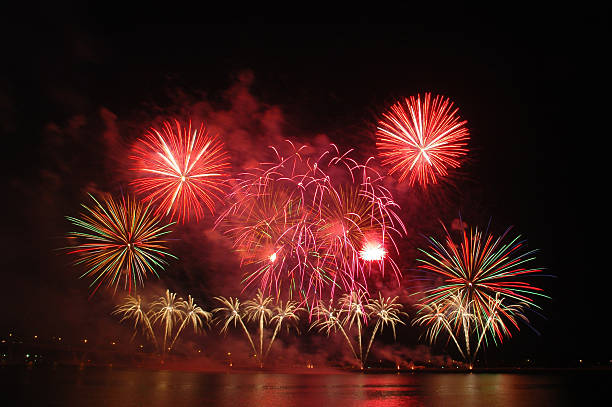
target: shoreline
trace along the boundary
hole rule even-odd
[[[173,364],[158,366],[149,364],[143,365],[108,363],[101,364],[87,363],[58,362],[43,364],[5,363],[0,364],[0,369],[10,368],[41,369],[49,368],[53,369],[60,368],[77,368],[81,370],[86,368],[154,371],[196,373],[227,374],[254,374],[258,373],[271,374],[376,374],[466,374],[540,374],[563,373],[590,373],[599,372],[612,373],[612,366],[568,367],[474,367],[473,369],[459,368],[425,367],[413,368],[368,368],[363,370],[355,368],[329,367],[297,368],[268,368],[242,367],[212,367],[206,368]]]

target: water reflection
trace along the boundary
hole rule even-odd
[[[17,382],[12,390],[18,389],[23,405],[76,405],[121,407],[126,406],[190,406],[246,406],[306,406],[310,407],[353,406],[383,407],[394,406],[486,406],[531,405],[540,407],[551,405],[571,405],[577,400],[575,392],[579,395],[578,400],[598,389],[607,390],[612,384],[612,374],[601,374],[595,378],[557,374],[448,374],[432,373],[410,374],[324,374],[216,373],[133,370],[110,368],[59,368],[55,369],[37,368],[28,370],[16,367],[1,367],[2,382],[6,384],[9,377]]]

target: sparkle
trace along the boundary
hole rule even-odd
[[[386,254],[386,250],[382,246],[380,243],[372,242],[367,242],[364,246],[360,252],[360,256],[362,260],[367,261],[381,261],[385,258]]]

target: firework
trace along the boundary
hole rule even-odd
[[[361,361],[361,368],[363,368],[362,332],[362,324],[367,323],[368,315],[364,307],[364,305],[367,301],[365,292],[359,291],[353,291],[342,296],[340,300],[340,304],[342,311],[345,315],[344,320],[341,322],[350,330],[354,323],[357,327],[357,332],[359,356],[359,360]]]
[[[355,359],[360,360],[356,353],[352,343],[345,330],[341,318],[341,309],[336,309],[333,305],[333,301],[330,300],[329,305],[326,306],[321,300],[314,309],[313,315],[316,315],[316,319],[314,319],[309,327],[317,329],[321,332],[325,331],[328,336],[333,332],[340,331],[345,339]]]
[[[455,335],[450,323],[449,310],[446,306],[447,304],[442,305],[435,303],[430,304],[422,304],[419,306],[418,317],[413,321],[413,325],[422,325],[427,327],[425,335],[431,344],[433,344],[442,332],[447,332],[461,354],[461,356],[465,358],[465,354]],[[474,317],[470,314],[465,313],[461,316],[462,320],[468,318]]]
[[[146,200],[154,202],[158,205],[158,211],[184,222],[193,215],[197,220],[204,216],[204,205],[213,214],[215,203],[225,195],[225,184],[229,167],[229,158],[219,137],[208,134],[203,124],[199,128],[192,128],[191,122],[185,128],[175,119],[175,128],[168,122],[164,122],[161,131],[153,128],[136,144],[132,158],[138,165],[133,169],[139,172],[139,178],[132,182],[136,190]]]
[[[176,299],[176,293],[172,293],[168,290],[166,290],[165,295],[160,297],[154,302],[151,305],[150,315],[151,323],[154,324],[159,321],[164,327],[164,332],[163,351],[165,354],[167,338],[171,335],[174,325],[185,316],[185,301],[181,298]]]
[[[144,330],[147,335],[153,342],[157,348],[157,342],[148,316],[144,309],[141,297],[128,295],[123,303],[118,306],[113,310],[112,314],[117,315],[122,315],[120,322],[127,320],[133,320],[134,324],[134,336],[140,326]]]
[[[512,336],[509,323],[518,329],[518,325],[517,320],[521,318],[524,322],[529,323],[529,321],[523,313],[526,303],[504,304],[505,298],[500,298],[500,294],[496,293],[494,299],[490,299],[487,308],[492,313],[487,316],[486,322],[482,325],[477,326],[481,332],[477,339],[477,344],[472,357],[472,364],[484,339],[487,338],[486,334],[490,332],[493,339],[497,338],[510,337]]]
[[[79,218],[67,217],[70,223],[83,231],[71,231],[68,236],[77,240],[77,244],[69,247],[69,253],[78,256],[75,264],[84,266],[87,270],[80,276],[93,278],[90,287],[93,295],[101,285],[114,286],[116,290],[122,279],[125,287],[129,292],[138,285],[144,284],[144,280],[149,272],[157,276],[157,270],[162,270],[167,263],[166,258],[177,258],[167,252],[163,236],[170,232],[167,228],[172,224],[164,224],[158,216],[152,213],[150,206],[139,203],[133,199],[124,197],[119,202],[108,195],[100,202],[90,195],[95,204],[92,208],[82,204],[85,211]]]
[[[355,358],[363,369],[375,337],[378,333],[382,332],[385,326],[391,326],[395,338],[396,324],[404,324],[401,318],[406,314],[401,311],[402,305],[397,302],[398,297],[384,298],[380,292],[378,299],[367,299],[367,293],[359,291],[353,291],[341,296],[339,308],[335,308],[330,300],[329,306],[325,306],[321,301],[312,314],[316,317],[311,324],[311,328],[316,328],[321,332],[325,331],[329,335],[333,332],[339,331],[343,335]],[[367,327],[368,321],[376,321],[372,330],[366,351],[362,353],[362,344],[367,334]],[[358,355],[349,336],[352,326],[357,326]]]
[[[231,297],[227,298],[220,296],[213,298],[223,306],[213,309],[213,314],[217,314],[217,318],[218,323],[223,323],[221,330],[221,332],[227,332],[230,324],[233,323],[235,328],[239,322],[251,345],[253,351],[256,355],[257,352],[251,336],[243,320],[243,313],[241,307],[240,299]]]
[[[274,308],[274,315],[270,320],[270,324],[275,324],[275,328],[271,339],[268,345],[264,358],[267,356],[276,337],[283,325],[287,328],[287,331],[299,321],[299,317],[298,313],[304,310],[303,308],[299,307],[299,303],[292,301],[288,301],[283,303],[282,299]]]
[[[490,340],[501,343],[505,337],[511,336],[510,326],[519,329],[518,320],[528,321],[522,312],[529,308],[541,308],[534,303],[536,297],[547,297],[541,290],[520,279],[539,272],[542,270],[526,266],[534,259],[534,251],[522,251],[526,243],[517,236],[506,241],[510,228],[497,238],[476,228],[468,230],[464,229],[461,234],[462,240],[456,244],[446,229],[446,240],[443,244],[433,238],[429,238],[430,246],[428,251],[420,250],[426,257],[420,260],[420,268],[443,278],[439,285],[425,292],[424,302],[421,306],[419,324],[430,325],[430,339],[436,338],[443,326],[450,334],[463,334],[464,347],[463,352],[454,337],[453,340],[466,360],[472,363],[481,344]],[[434,324],[434,313],[440,317],[444,315],[445,323]],[[477,345],[474,353],[470,343],[475,336]]]
[[[353,163],[351,170],[353,182],[348,186],[342,185],[329,189],[319,206],[321,220],[317,226],[316,233],[323,251],[323,256],[331,265],[332,269],[342,271],[335,278],[347,292],[363,290],[367,291],[367,279],[372,270],[373,262],[377,262],[380,272],[384,274],[385,259],[387,258],[387,246],[395,248],[394,235],[401,235],[399,228],[403,229],[403,225],[395,213],[397,206],[393,201],[388,190],[380,186],[380,175],[366,165],[362,166]],[[398,279],[400,273],[393,259],[389,257],[388,261]]]
[[[230,232],[234,239],[234,246],[241,256],[242,264],[248,271],[243,281],[245,288],[257,282],[268,293],[278,293],[286,288],[285,284],[292,288],[298,287],[297,279],[301,276],[311,277],[312,283],[316,286],[319,278],[324,271],[316,267],[320,264],[310,226],[305,218],[304,208],[300,200],[296,198],[283,186],[274,184],[270,186],[260,195],[254,195],[241,199],[241,212],[232,215]]]
[[[448,99],[441,96],[436,96],[432,99],[430,94],[426,93],[422,100],[420,95],[396,102],[379,122],[377,129],[377,146],[384,165],[390,166],[389,174],[399,173],[399,182],[407,179],[411,186],[417,183],[423,186],[437,183],[439,178],[447,176],[449,168],[456,168],[460,166],[460,159],[468,152],[466,147],[469,136],[469,132],[457,114],[458,109],[453,109],[453,104]]]
[[[404,324],[401,317],[408,314],[400,310],[404,307],[397,302],[398,297],[383,297],[381,293],[379,293],[379,298],[371,300],[365,305],[370,320],[376,320],[376,323],[372,332],[369,343],[362,361],[366,361],[372,344],[377,333],[382,332],[385,326],[390,326],[393,332],[394,340],[396,337],[396,324]]]
[[[273,316],[273,311],[271,308],[272,297],[265,296],[261,290],[258,290],[255,298],[244,303],[246,316],[248,321],[257,321],[259,326],[259,351],[260,367],[263,367],[263,341],[264,325]]]
[[[256,283],[264,291],[279,297],[298,298],[313,306],[327,293],[331,298],[338,287],[347,291],[367,288],[367,277],[374,269],[384,273],[384,265],[390,263],[399,281],[399,269],[387,253],[387,247],[396,248],[392,236],[400,234],[404,227],[395,211],[397,207],[390,194],[382,185],[382,177],[366,165],[359,164],[350,158],[348,153],[341,154],[333,144],[319,156],[310,155],[306,147],[296,148],[292,146],[290,154],[284,156],[275,148],[276,158],[272,163],[264,163],[250,172],[242,174],[229,198],[231,205],[217,220],[217,226],[222,227],[233,240],[235,249],[241,254],[241,262],[246,271],[244,281],[245,287]],[[369,248],[365,259],[361,252],[375,241],[379,252],[373,256],[379,267],[373,268]]]
[[[194,301],[190,294],[187,301],[182,303],[184,316],[181,324],[179,327],[169,348],[171,349],[185,326],[192,324],[195,333],[199,332],[203,329],[204,325],[209,323],[212,317],[211,313],[204,310],[194,302]]]
[[[359,253],[361,259],[365,261],[383,261],[387,253],[383,246],[379,243],[366,241]]]

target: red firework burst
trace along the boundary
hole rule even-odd
[[[460,160],[468,151],[466,147],[469,136],[469,132],[465,125],[467,121],[461,121],[457,114],[458,108],[453,109],[453,103],[447,98],[437,95],[432,100],[431,94],[426,93],[423,100],[420,95],[410,97],[396,103],[384,114],[377,127],[377,146],[384,165],[390,166],[389,174],[398,173],[400,182],[407,178],[411,186],[418,183],[422,186],[437,183],[439,178],[448,175],[448,168],[456,168],[460,166]]]
[[[213,214],[215,202],[225,193],[225,184],[228,176],[229,158],[219,137],[208,134],[203,124],[199,128],[192,128],[191,121],[187,127],[182,127],[176,119],[174,129],[169,122],[164,122],[161,131],[151,128],[139,141],[135,147],[132,159],[137,160],[137,167],[133,169],[139,172],[141,177],[132,182],[138,194],[144,195],[144,199],[158,203],[157,212],[163,213],[184,222],[192,215],[198,220],[204,216],[203,204]]]

